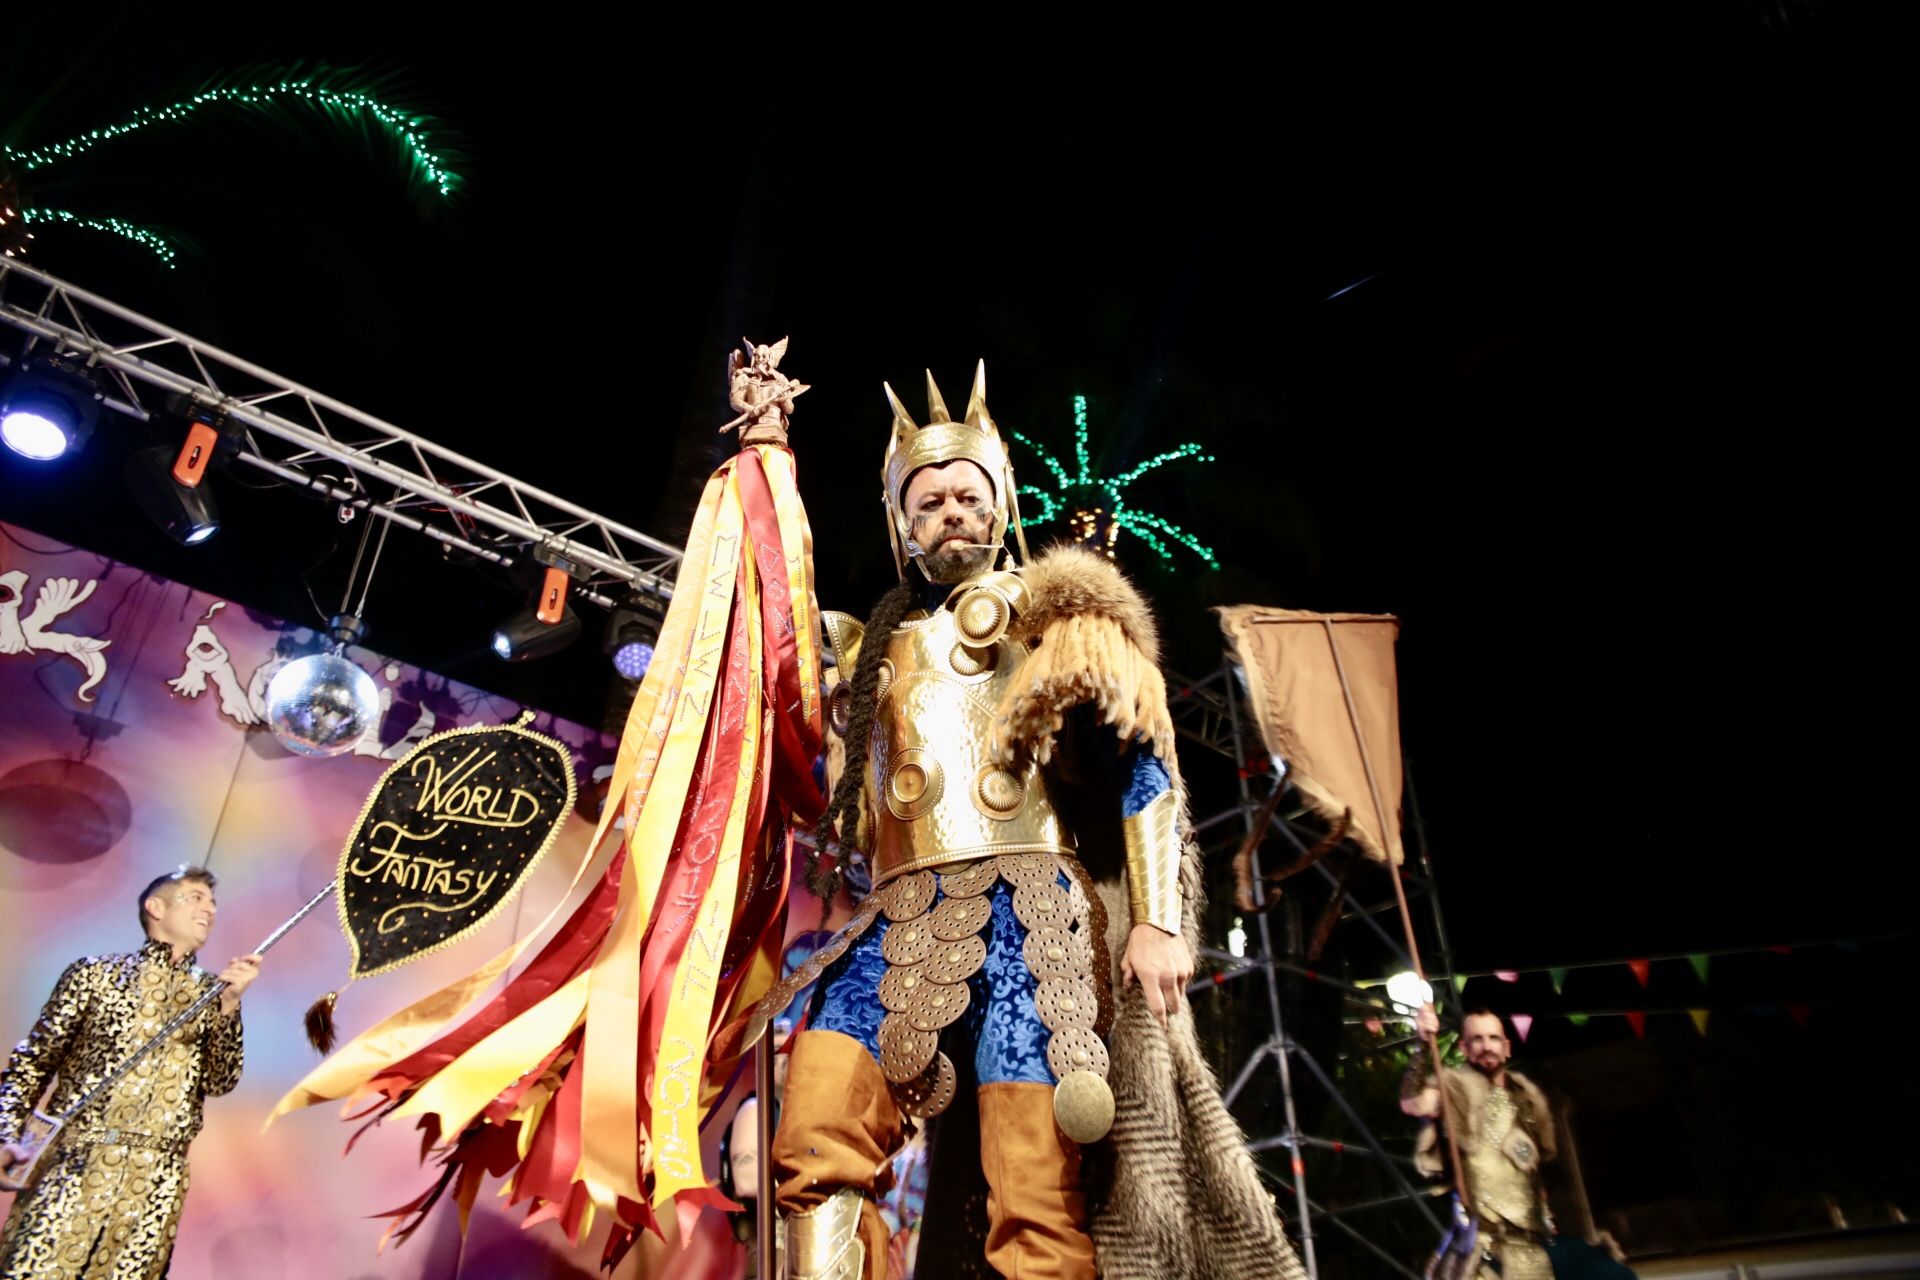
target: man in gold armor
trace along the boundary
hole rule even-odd
[[[64,1124],[19,1194],[0,1238],[0,1280],[145,1280],[165,1276],[188,1184],[187,1149],[202,1124],[203,1099],[232,1091],[243,1069],[240,998],[258,972],[259,956],[238,956],[218,977],[229,984],[217,1001]],[[83,958],[66,968],[27,1039],[17,1045],[0,1080],[0,1175],[27,1156],[21,1144],[32,1112],[51,1082],[45,1115],[60,1116],[204,991],[213,979],[194,962],[217,914],[212,873],[191,867],[157,878],[140,897],[140,918],[148,940],[136,952]]]
[[[1553,1271],[1546,1245],[1551,1232],[1541,1180],[1541,1165],[1556,1155],[1554,1118],[1543,1094],[1530,1080],[1507,1066],[1511,1048],[1499,1016],[1487,1009],[1470,1010],[1461,1021],[1460,1044],[1468,1065],[1446,1069],[1436,1083],[1428,1051],[1415,1052],[1402,1086],[1402,1111],[1424,1120],[1415,1163],[1429,1177],[1445,1173],[1444,1144],[1433,1121],[1440,1116],[1444,1085],[1445,1120],[1456,1140],[1477,1235],[1480,1264],[1476,1274],[1486,1280],[1551,1280]],[[1416,1024],[1428,1040],[1438,1033],[1437,1015],[1430,1004],[1421,1008]]]
[[[864,854],[874,885],[846,927],[761,1005],[771,1012],[802,984],[821,978],[805,1029],[796,1036],[772,1163],[791,1277],[883,1276],[888,1236],[874,1204],[910,1119],[941,1115],[965,1081],[974,1085],[986,1195],[984,1263],[1008,1277],[1297,1275],[1298,1265],[1198,1050],[1181,993],[1192,972],[1198,885],[1150,609],[1107,558],[1071,548],[1026,562],[1011,466],[985,400],[984,365],[957,421],[928,375],[929,420],[921,425],[887,387],[894,426],[882,470],[888,526],[902,580],[865,623],[828,613],[831,800],[818,835]],[[1083,1181],[1082,1145],[1105,1145],[1098,1185]],[[1011,526],[1021,558],[1002,543]]]

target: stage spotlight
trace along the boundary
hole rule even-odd
[[[84,368],[57,359],[23,363],[0,390],[0,438],[14,452],[37,461],[53,461],[82,448],[92,431],[105,393]]]
[[[541,586],[531,606],[512,615],[494,631],[491,648],[505,661],[522,661],[546,656],[570,645],[581,631],[581,620],[567,605],[567,594],[571,582],[570,563],[542,549],[534,550],[532,558],[545,566]]]
[[[614,608],[610,616],[603,640],[603,651],[609,655],[616,670],[625,680],[638,680],[643,678],[652,659],[659,632],[660,618],[635,602]]]
[[[211,488],[200,484],[197,473],[192,485],[179,482],[180,462],[192,444],[178,451],[165,444],[137,450],[128,458],[125,469],[126,482],[138,506],[158,527],[181,544],[194,545],[205,541],[219,530],[219,515]]]
[[[497,627],[492,638],[492,648],[499,657],[510,662],[529,660],[546,656],[567,647],[578,637],[582,625],[578,615],[569,608],[563,610],[557,621],[549,623],[541,618],[535,608],[531,607],[518,612]]]

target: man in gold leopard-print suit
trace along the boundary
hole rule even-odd
[[[229,984],[220,998],[65,1123],[16,1200],[0,1241],[0,1280],[154,1280],[165,1275],[188,1185],[187,1148],[201,1127],[204,1097],[225,1094],[237,1086],[243,1060],[240,996],[258,973],[259,956],[239,956],[218,976]],[[51,1081],[45,1115],[61,1115],[209,986],[213,978],[194,963],[216,917],[214,876],[202,868],[187,867],[155,880],[140,897],[140,918],[148,940],[135,952],[83,958],[66,969],[28,1037],[17,1045],[0,1080],[0,1175],[6,1175],[27,1156],[21,1143],[32,1112]]]

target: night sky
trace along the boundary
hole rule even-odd
[[[917,410],[928,364],[954,402],[984,356],[995,417],[1070,457],[1073,394],[1088,396],[1098,466],[1110,472],[1192,439],[1218,460],[1168,466],[1134,496],[1217,548],[1217,573],[1177,549],[1170,569],[1124,536],[1121,559],[1158,605],[1175,669],[1200,676],[1221,661],[1210,605],[1246,602],[1400,615],[1404,737],[1462,963],[1491,968],[1905,930],[1906,856],[1896,848],[1895,701],[1906,685],[1893,531],[1899,403],[1867,390],[1883,358],[1878,316],[1900,311],[1893,191],[1910,158],[1866,32],[1849,5],[1713,4],[1679,25],[1654,5],[1424,29],[1107,17],[1080,30],[911,29],[891,13],[839,29],[710,13],[697,31],[583,16],[409,17],[405,6],[344,6],[285,27],[213,5],[192,18],[130,9],[79,25],[43,6],[11,17],[0,57],[0,130],[14,146],[54,140],[253,69],[334,68],[435,120],[433,135],[462,182],[448,201],[421,187],[389,144],[300,114],[229,111],[105,147],[24,187],[39,202],[153,223],[183,242],[177,271],[101,236],[43,230],[36,265],[676,544],[705,474],[724,456],[724,359],[731,343],[793,335],[786,369],[809,383],[794,441],[825,606],[862,614],[891,578],[877,496],[887,378]],[[172,547],[123,499],[118,461],[145,429],[120,420],[57,472],[0,462],[0,516],[310,625],[337,606],[357,533],[320,504],[215,478],[226,526],[205,548]],[[577,648],[513,669],[485,652],[490,624],[522,603],[524,587],[396,532],[369,603],[370,646],[594,724],[612,684],[593,610]],[[1015,448],[1024,481],[1045,482],[1038,460]]]

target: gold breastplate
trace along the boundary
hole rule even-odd
[[[914,871],[991,856],[1024,852],[1074,853],[1074,843],[1056,813],[1037,769],[1029,763],[1016,773],[996,765],[987,756],[993,712],[1027,655],[1023,645],[1000,634],[981,644],[968,644],[952,607],[942,607],[926,617],[908,620],[886,637],[886,657],[880,669],[877,709],[866,780],[869,811],[874,817],[873,879],[878,884]]]

